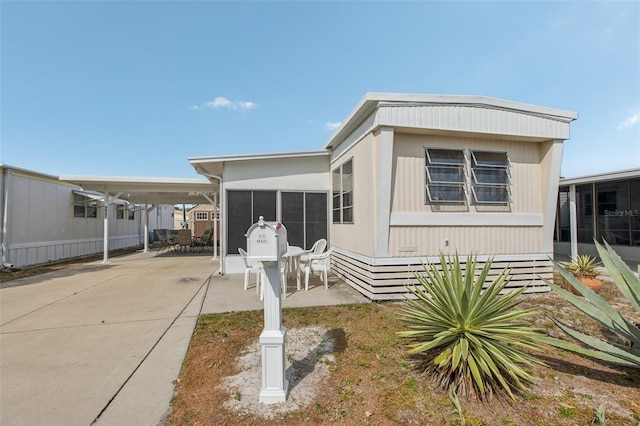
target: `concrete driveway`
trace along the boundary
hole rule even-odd
[[[0,289],[0,425],[24,425],[157,424],[168,408],[173,391],[172,381],[178,377],[184,355],[202,303],[206,287],[216,266],[210,256],[189,256],[155,257],[151,254],[138,254],[111,259],[110,264],[92,263],[4,284],[22,284]]]
[[[197,256],[187,255],[157,256],[153,253],[138,253],[115,258],[107,265],[96,262],[3,284],[0,294],[0,425],[158,425],[169,409],[174,390],[173,382],[178,376],[199,313],[261,309],[262,305],[253,289],[243,291],[242,275],[219,276],[216,272],[218,264],[208,255]],[[283,303],[283,307],[369,302],[335,277],[328,292],[318,283],[309,291],[295,291],[295,283]]]

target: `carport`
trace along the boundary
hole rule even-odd
[[[59,180],[79,186],[85,191],[96,191],[104,195],[103,206],[105,210],[104,219],[103,254],[103,263],[108,263],[109,225],[108,209],[109,205],[123,200],[131,204],[144,206],[144,253],[148,252],[148,233],[149,213],[160,204],[202,204],[209,203],[213,205],[215,210],[218,206],[219,181],[215,179],[187,178],[145,177],[120,177],[60,175]],[[214,259],[217,253],[217,218],[214,218]]]

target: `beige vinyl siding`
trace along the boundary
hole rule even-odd
[[[370,133],[360,142],[342,154],[336,161],[332,161],[330,168],[331,171],[349,159],[353,157],[354,191],[354,224],[334,224],[330,214],[330,233],[331,245],[368,256],[373,256],[375,248],[376,199],[375,194],[375,162],[374,147],[375,137]]]
[[[392,214],[411,213],[429,215],[432,219],[440,215],[445,221],[452,213],[469,215],[470,221],[474,217],[490,218],[499,214],[539,216],[543,214],[541,169],[540,162],[540,143],[450,136],[395,133],[394,150],[394,177],[392,199]],[[432,206],[426,202],[425,187],[426,183],[424,147],[462,149],[468,157],[470,150],[507,151],[511,164],[511,202],[509,206],[488,207],[476,206],[470,203],[464,206]],[[456,226],[404,226],[392,225],[390,229],[389,256],[437,255],[444,248],[445,239],[449,241],[448,249],[462,253],[504,254],[515,253],[536,253],[542,250],[543,224],[533,226],[525,221],[524,226]]]
[[[438,130],[480,133],[499,135],[522,136],[529,138],[552,139],[569,139],[569,127],[566,120],[555,119],[534,114],[482,106],[466,105],[394,105],[386,104],[379,107],[376,116],[376,125],[385,126],[423,128]]]
[[[392,226],[390,230],[389,251],[391,257],[430,256],[437,256],[440,252],[466,254],[485,254],[489,255],[510,254],[539,253],[542,249],[542,240],[541,227],[502,227],[492,227],[488,226],[476,227],[459,226],[455,227],[446,227],[432,226],[428,227],[410,226]],[[450,244],[445,248],[445,239]]]
[[[443,213],[425,202],[425,184],[426,186],[424,147],[457,149],[465,150],[465,155],[469,156],[469,150],[507,151],[511,164],[511,189],[512,201],[509,212],[516,213],[541,213],[540,154],[538,143],[484,139],[396,133],[394,143],[394,172],[392,212],[406,212]],[[478,211],[475,205],[462,208],[458,206],[447,207],[446,211],[467,211],[472,214]],[[499,211],[506,211],[500,207]]]

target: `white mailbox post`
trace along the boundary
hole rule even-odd
[[[286,228],[278,222],[266,222],[261,215],[259,221],[250,227],[246,234],[247,240],[247,253],[248,261],[253,263],[261,262],[264,269],[263,285],[264,293],[264,329],[260,336],[262,360],[262,385],[258,401],[267,404],[286,401],[288,382],[285,377],[285,353],[284,342],[286,330],[281,324],[281,284],[280,264],[282,257],[287,251],[287,237]]]

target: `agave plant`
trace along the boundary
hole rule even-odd
[[[399,315],[408,329],[398,332],[399,336],[410,339],[409,352],[413,354],[424,353],[427,364],[426,370],[443,388],[456,391],[462,395],[477,397],[484,400],[496,393],[505,393],[515,400],[513,390],[523,390],[532,377],[526,368],[541,362],[520,349],[539,349],[538,343],[530,341],[538,331],[529,324],[515,321],[536,314],[534,309],[520,310],[513,309],[520,303],[514,299],[524,292],[525,288],[502,293],[509,281],[510,269],[505,269],[483,291],[483,287],[491,267],[492,259],[486,262],[480,273],[476,274],[477,256],[468,256],[463,272],[458,255],[446,259],[441,253],[440,258],[441,272],[435,264],[425,265],[425,274],[415,274],[420,284],[414,288],[408,288],[409,293]]]
[[[559,286],[547,281],[552,290],[558,294],[581,311],[626,340],[627,344],[620,344],[604,341],[590,335],[581,332],[555,319],[551,318],[554,323],[566,333],[587,347],[571,342],[547,336],[538,336],[538,340],[560,348],[598,359],[621,365],[640,368],[640,328],[622,315],[601,297],[592,291],[558,263],[554,263],[562,277],[581,293],[582,297],[573,294]],[[612,248],[605,242],[606,247],[595,241],[598,252],[603,263],[617,287],[638,313],[640,313],[640,280],[622,260]]]
[[[597,259],[595,257],[587,255],[578,255],[570,262],[565,265],[565,269],[578,278],[585,277],[597,277],[599,274],[598,267],[602,266],[597,262]]]

